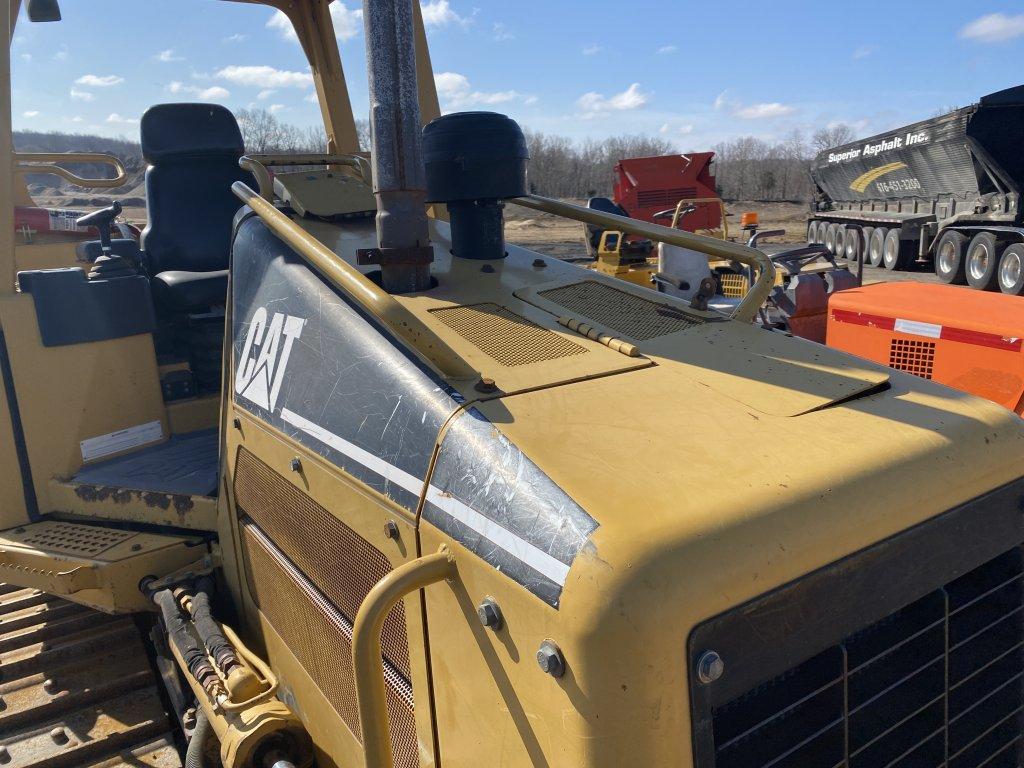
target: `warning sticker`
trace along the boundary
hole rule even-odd
[[[85,439],[80,442],[83,461],[89,462],[159,440],[163,437],[162,425],[158,420],[131,427],[104,435]]]
[[[85,212],[63,209],[47,209],[49,217],[49,225],[51,231],[86,231],[88,227],[78,227],[75,222],[79,218],[85,215]]]

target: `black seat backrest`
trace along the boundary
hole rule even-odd
[[[152,274],[170,270],[205,272],[227,268],[233,217],[241,205],[230,188],[237,179],[253,185],[252,176],[238,167],[238,160],[245,150],[237,122],[230,111],[217,104],[156,104],[145,112],[141,120],[141,144],[143,156],[149,166],[146,172],[146,192],[149,220],[142,236],[142,246]]]

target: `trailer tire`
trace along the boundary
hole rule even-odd
[[[809,222],[807,232],[807,240],[808,244],[814,244],[820,242],[818,238],[819,223],[816,219]]]
[[[837,224],[834,240],[834,253],[837,258],[846,258],[846,250],[847,232],[843,224]]]
[[[1000,259],[999,245],[996,236],[989,232],[982,232],[975,235],[971,240],[966,251],[965,271],[968,284],[973,288],[979,290],[996,290],[996,284]]]
[[[1024,294],[1024,243],[1014,243],[1004,249],[999,259],[998,278],[997,282],[1000,290],[1005,294],[1018,296]]]
[[[883,247],[883,264],[886,269],[892,271],[901,271],[907,269],[912,262],[913,258],[912,243],[901,241],[899,228],[891,228],[885,235]]]
[[[860,234],[860,258],[866,266],[870,263],[870,246],[874,228],[872,227],[862,227]]]
[[[868,260],[872,267],[879,267],[883,264],[884,246],[884,242],[888,232],[887,227],[876,227],[872,231],[870,240],[868,242]]]
[[[836,234],[838,226],[833,223],[823,222],[825,229],[825,233],[823,239],[823,243],[828,251],[834,255],[836,252]]]
[[[935,274],[944,282],[950,284],[966,284],[965,263],[965,257],[967,238],[959,232],[952,230],[947,230],[940,237],[936,245],[934,253],[934,264]]]
[[[862,250],[860,232],[855,229],[847,229],[845,232],[845,254],[846,260],[852,264],[856,264],[862,257]]]

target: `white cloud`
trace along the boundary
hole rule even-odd
[[[659,132],[664,135],[675,133],[681,135],[688,135],[693,133],[695,127],[691,124],[684,124],[678,125],[674,130],[670,123],[664,123],[659,130]]]
[[[239,43],[243,42],[247,40],[249,36],[245,34],[236,33],[222,39],[222,43]]]
[[[868,44],[864,44],[855,49],[852,54],[852,58],[855,60],[863,59],[871,55],[876,49],[875,45]]]
[[[272,104],[268,107],[268,111],[272,113],[276,113],[283,110],[287,109],[285,105],[276,103]]]
[[[999,13],[992,13],[979,17],[966,25],[958,32],[961,38],[990,43],[1004,42],[1024,35],[1024,14],[1010,15]]]
[[[583,55],[587,56],[591,56],[595,55],[599,53],[603,50],[602,47],[596,44],[590,44],[582,49]]]
[[[230,92],[225,88],[218,86],[213,86],[206,88],[201,88],[197,86],[185,84],[179,81],[173,81],[166,86],[166,90],[173,94],[186,94],[194,96],[205,101],[217,101],[224,100],[230,97]]]
[[[155,57],[158,61],[166,63],[182,61],[182,57],[175,56],[173,49],[167,49],[162,51]]]
[[[319,105],[319,98],[317,92],[313,91],[302,100],[309,102],[313,104]]]
[[[111,75],[99,76],[91,74],[81,76],[76,80],[74,84],[92,87],[108,87],[117,85],[124,82],[124,78],[116,75]]]
[[[95,95],[90,92],[77,89],[73,87],[70,90],[70,97],[74,100],[90,102],[95,100]]]
[[[32,55],[29,53],[23,53],[19,55],[21,59],[29,63],[32,59]]]
[[[737,106],[733,111],[733,115],[742,119],[752,120],[763,119],[771,119],[786,116],[795,112],[795,108],[791,106],[786,105],[776,102],[771,103],[761,103],[744,106]]]
[[[23,112],[22,116],[25,118],[35,118],[41,113],[37,110],[30,110]]]
[[[80,123],[84,122],[84,119],[80,116],[76,116],[71,119],[71,122],[76,123]]]
[[[277,92],[275,89],[266,89],[261,91],[257,95],[257,99],[264,100],[268,98]]]
[[[715,110],[720,110],[727,106],[730,103],[728,99],[728,90],[721,92],[716,98],[714,102],[713,106]]]
[[[69,53],[66,45],[62,45],[61,49],[54,53],[52,58],[56,61],[63,61],[68,59]]]
[[[295,87],[300,88],[308,88],[314,83],[311,73],[281,70],[266,65],[256,66],[242,66],[232,65],[221,69],[215,73],[215,77],[243,86],[248,86],[262,89]]]
[[[431,0],[421,5],[422,15],[425,27],[434,28],[444,27],[453,24],[466,28],[472,23],[472,18],[461,16],[451,9],[449,0]]]
[[[347,41],[357,36],[362,31],[362,21],[363,13],[361,8],[349,9],[341,0],[337,0],[330,5],[330,12],[336,36],[340,41]],[[297,42],[298,38],[291,21],[284,12],[277,9],[266,24],[267,28],[278,31],[285,40]]]
[[[112,113],[106,118],[106,122],[110,124],[119,124],[126,125],[138,123],[138,119],[126,118],[117,113]]]
[[[639,109],[648,103],[651,94],[642,92],[640,83],[633,83],[628,89],[620,93],[608,97],[596,92],[589,92],[580,97],[575,104],[583,112],[585,117],[592,118],[606,113],[620,111],[629,111]]]
[[[443,72],[435,75],[435,82],[440,99],[445,107],[451,109],[461,109],[474,106],[488,106],[517,101],[526,104],[532,104],[537,101],[536,97],[522,94],[514,90],[491,92],[474,91],[467,77],[461,74],[452,72]]]
[[[665,55],[675,53],[679,48],[675,45],[666,45],[661,47],[657,50],[657,54],[661,55]]]
[[[505,41],[515,39],[515,34],[510,31],[504,23],[498,22],[493,23],[493,39],[496,41]]]

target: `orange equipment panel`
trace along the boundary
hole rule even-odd
[[[830,296],[826,338],[826,345],[992,400],[1024,416],[1024,354],[1021,347],[1024,334],[1024,299],[1015,296],[971,290],[955,286],[900,282],[874,284],[835,293]]]

